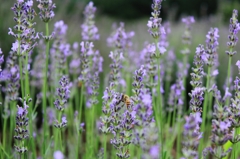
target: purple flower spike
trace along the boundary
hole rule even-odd
[[[165,34],[165,31],[161,26],[162,19],[160,18],[159,18],[161,6],[162,0],[153,0],[152,8],[153,12],[151,13],[152,17],[151,16],[147,24],[149,33],[153,36],[153,38],[157,39],[161,34]]]
[[[57,88],[57,94],[58,98],[56,99],[54,103],[55,107],[58,111],[57,113],[61,112],[66,108],[67,104],[70,94],[70,89],[69,91],[70,87],[69,80],[66,76],[64,76],[60,79],[59,83],[61,87],[59,88]],[[60,119],[57,119],[55,124],[53,125],[57,128],[62,128],[66,126],[67,125],[67,121],[66,117],[63,116],[60,122]]]
[[[29,103],[33,100],[28,96],[23,99],[20,98],[21,103],[22,101],[22,106],[21,108],[18,104],[17,106],[18,108],[16,118],[16,122],[15,133],[14,138],[16,141],[14,146],[16,151],[21,154],[26,152],[29,150],[24,145],[25,140],[28,139],[29,135],[29,132],[27,128],[29,119],[28,118],[28,111]]]
[[[186,122],[184,125],[183,138],[182,142],[183,146],[182,150],[184,157],[184,158],[189,159],[198,159],[198,153],[197,148],[198,150],[199,141],[202,136],[202,133],[198,132],[200,131],[200,129],[199,125],[202,121],[200,112],[198,112],[190,114],[190,116],[186,117]]]
[[[84,14],[85,18],[84,22],[81,26],[82,30],[82,39],[85,40],[99,40],[98,28],[95,25],[94,16],[96,15],[94,15],[96,11],[96,7],[92,6],[94,5],[93,2],[89,2],[89,4],[85,7]]]
[[[238,18],[237,20],[238,15],[238,11],[237,10],[233,10],[232,16],[230,20],[229,29],[229,33],[230,33],[228,37],[229,41],[228,40],[227,44],[230,49],[230,51],[226,51],[226,55],[227,54],[230,56],[232,56],[238,52],[236,51],[231,50],[236,46],[236,45],[238,41],[238,39],[237,35],[240,29],[240,23],[238,23]]]
[[[186,28],[182,36],[182,40],[183,44],[185,44],[190,45],[191,43],[191,32],[190,34],[191,29],[191,25],[194,23],[195,23],[194,17],[192,16],[188,16],[190,17],[182,18],[182,22],[185,24],[185,28]],[[190,50],[186,50],[188,49],[184,50],[181,52],[184,54],[189,54],[190,52]]]
[[[53,18],[55,15],[54,11],[52,10],[57,7],[55,5],[52,1],[53,0],[36,0],[39,2],[38,7],[40,11],[39,14],[41,20],[46,23],[53,19]]]

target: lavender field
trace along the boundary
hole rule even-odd
[[[117,21],[104,17],[96,18],[97,8],[91,1],[79,10],[83,16],[81,21],[67,24],[55,11],[58,7],[53,0],[16,0],[9,9],[13,23],[2,37],[11,36],[13,40],[8,52],[0,50],[0,115],[0,159],[151,159],[240,159],[240,57],[237,52],[240,48],[238,41],[238,32],[240,28],[238,21],[238,10],[232,8],[232,15],[229,19],[228,26],[223,25],[217,17],[206,20],[198,20],[191,15],[183,17],[180,23],[175,23],[170,20],[161,18],[161,11],[164,1],[160,0],[153,0],[151,5],[152,11],[148,19],[127,23]]]

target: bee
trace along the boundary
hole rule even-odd
[[[121,98],[121,101],[125,103],[128,110],[128,108],[129,108],[131,104],[130,97],[127,95],[123,94]]]

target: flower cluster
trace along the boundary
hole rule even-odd
[[[183,44],[191,44],[191,35],[190,33],[191,29],[191,25],[196,22],[195,21],[194,17],[190,16],[189,17],[183,18],[182,17],[182,21],[185,25],[186,30],[184,32],[182,36],[182,40]]]
[[[53,9],[56,8],[55,4],[51,1],[53,0],[36,0],[39,2],[38,7],[40,11],[39,14],[41,20],[46,23],[53,19],[53,18],[55,15]]]
[[[20,106],[16,106],[18,107],[16,119],[16,126],[15,131],[16,135],[14,137],[17,141],[16,145],[14,145],[15,148],[18,153],[24,153],[29,150],[25,146],[24,142],[29,136],[29,132],[27,128],[29,119],[28,120],[27,114],[28,116],[28,111],[29,103],[33,100],[29,97],[25,97],[24,99],[20,99],[23,105],[22,107]]]
[[[218,42],[219,35],[218,34],[218,28],[211,28],[207,35],[206,36],[206,51],[205,49],[206,55],[206,64],[211,67],[215,64],[215,60],[217,55],[217,51],[219,43]]]
[[[94,16],[96,15],[94,15],[96,11],[96,7],[92,6],[94,5],[93,2],[89,2],[89,3],[85,8],[84,12],[83,13],[85,17],[84,23],[81,25],[82,31],[82,39],[85,40],[99,40],[98,28],[95,25]]]
[[[203,96],[205,89],[202,85],[202,81],[204,72],[203,68],[205,51],[203,47],[203,45],[199,45],[196,49],[196,54],[194,58],[194,63],[195,67],[192,68],[193,73],[190,74],[192,79],[190,82],[190,83],[193,87],[193,89],[189,95],[191,97],[190,104],[190,108],[192,112],[201,112],[202,110],[201,106],[204,98],[203,97]]]
[[[153,12],[151,13],[152,17],[151,16],[147,24],[149,33],[154,37],[152,38],[158,39],[158,38],[161,34],[165,34],[165,31],[163,27],[161,27],[161,24],[162,20],[163,19],[159,18],[161,6],[162,0],[153,0],[152,8]]]
[[[79,81],[85,83],[89,80],[88,75],[89,77],[90,69],[91,61],[90,56],[92,56],[93,52],[93,43],[91,42],[82,42],[80,43],[81,47],[81,73],[79,77]]]
[[[19,56],[21,55],[25,55],[26,52],[31,52],[36,45],[38,43],[34,42],[40,37],[37,36],[39,35],[35,33],[35,29],[33,27],[36,23],[33,22],[35,15],[35,11],[32,7],[33,3],[33,1],[31,0],[27,2],[21,1],[17,1],[11,9],[12,9],[15,15],[14,20],[14,21],[18,24],[13,27],[14,29],[14,31],[10,28],[8,34],[9,34],[15,37],[18,40],[14,43],[13,44],[12,51],[16,52]],[[15,30],[16,33],[14,33]]]
[[[205,51],[203,47],[203,45],[199,45],[196,49],[196,55],[194,56],[194,60],[193,64],[194,62],[195,67],[192,68],[192,72],[193,71],[190,75],[191,75],[191,79],[190,84],[192,85],[193,89],[197,87],[201,87],[202,85],[202,80],[204,73],[203,64],[204,66],[204,61]]]
[[[237,20],[238,15],[238,11],[237,10],[233,10],[232,17],[230,20],[229,29],[229,31],[230,35],[228,36],[229,42],[227,42],[227,44],[230,49],[230,51],[226,51],[226,54],[230,55],[228,56],[232,56],[237,53],[236,52],[236,51],[231,50],[236,46],[238,39],[237,34],[240,29],[240,23],[238,23],[238,18]]]
[[[181,77],[179,77],[176,82],[176,83],[171,86],[170,95],[169,94],[168,105],[169,107],[166,109],[170,112],[171,112],[176,109],[177,109],[179,113],[182,111],[182,107],[184,103],[182,96],[182,92],[186,89],[183,86],[183,81]],[[174,120],[173,122],[175,122]]]
[[[202,133],[200,133],[200,129],[199,125],[202,121],[200,112],[198,112],[190,114],[190,116],[186,117],[186,122],[184,125],[183,139],[182,143],[183,147],[182,150],[184,158],[189,159],[197,159],[198,157],[198,149],[199,141],[202,136]]]
[[[70,95],[70,92],[69,87],[70,87],[69,83],[69,79],[65,76],[64,76],[60,79],[59,83],[61,87],[59,88],[57,88],[57,94],[58,98],[55,100],[54,104],[56,109],[60,111],[58,114],[60,114],[61,120],[60,122],[60,119],[56,120],[56,124],[53,125],[58,128],[62,128],[66,126],[67,122],[66,117],[61,117],[61,112],[66,108],[68,99]]]
[[[55,77],[56,78],[55,81],[58,80],[64,73],[65,70],[66,72],[66,61],[67,57],[71,55],[70,46],[71,45],[66,42],[66,36],[68,27],[62,20],[57,22],[56,22],[54,26],[54,32],[55,34],[53,44],[51,50],[51,65],[50,69],[53,82]],[[59,75],[60,77],[58,77]]]
[[[214,91],[213,95],[214,95],[216,102],[213,109],[212,130],[212,134],[211,138],[212,146],[205,149],[204,152],[205,156],[206,155],[208,151],[209,153],[217,158],[224,158],[232,149],[233,148],[229,148],[228,150],[225,150],[223,146],[230,140],[232,140],[233,137],[231,125],[231,122],[228,115],[229,115],[229,111],[230,111],[228,106],[222,106],[224,103],[225,102],[221,97],[219,90],[218,91],[216,87],[214,87],[213,91]]]

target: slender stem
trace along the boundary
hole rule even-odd
[[[206,88],[204,96],[203,112],[202,122],[201,127],[201,132],[204,132],[205,133],[206,120],[207,110],[208,109],[207,106],[209,102],[208,103],[208,99],[209,93],[208,92],[210,80],[211,68],[211,66],[208,66],[208,71],[206,84]],[[200,140],[199,151],[200,156],[201,154],[203,149],[204,137]]]
[[[231,66],[232,56],[229,56],[228,67],[227,80],[227,88],[229,88],[230,84],[230,80],[231,70]],[[227,98],[226,105],[229,105],[229,100],[230,102],[229,98]]]
[[[104,134],[104,142],[103,140],[104,144],[103,142],[104,146],[104,159],[107,159],[107,134]]]
[[[79,112],[79,120],[81,124],[81,122],[82,118],[81,120],[82,116],[82,112],[83,102],[83,96],[84,84],[81,85],[80,95],[80,99]]]
[[[47,140],[46,142],[47,130],[48,132],[47,127],[47,114],[46,110],[47,106],[47,100],[46,96],[47,90],[47,82],[48,68],[49,52],[50,43],[48,39],[46,42],[46,58],[45,63],[46,61],[45,65],[45,69],[44,74],[45,72],[43,87],[43,115],[44,119],[43,121],[43,125],[44,131],[43,129],[44,134],[43,149],[43,154],[45,154],[46,146],[46,144]],[[45,23],[46,34],[47,38],[49,35],[49,29],[48,22]]]
[[[159,136],[161,147],[161,155],[158,157],[163,156],[160,158],[163,158],[164,147],[163,138],[163,123],[164,123],[162,115],[162,95],[160,91],[161,87],[161,76],[160,61],[160,57],[157,57],[157,67],[158,77],[157,94],[157,104],[158,114],[160,114],[156,116],[159,116],[158,123],[159,121],[159,128],[160,138]],[[159,40],[155,40],[155,45],[157,52],[156,54],[160,56],[159,50],[156,48],[158,48],[157,41]]]
[[[21,88],[20,86],[21,90],[21,93],[22,97],[25,97],[24,91],[24,87],[23,74],[22,72],[23,68],[22,60],[23,59],[19,58],[19,66],[20,76],[20,80]]]

